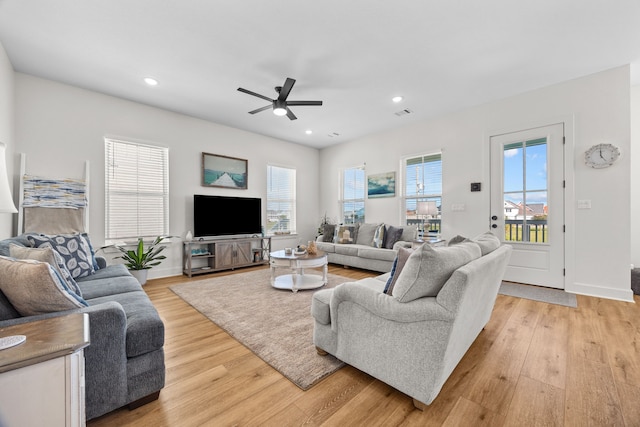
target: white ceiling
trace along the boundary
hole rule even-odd
[[[209,0],[160,1],[156,0],[0,0],[0,39],[15,70],[285,140],[320,148],[410,123],[622,65],[640,61],[640,0],[542,0],[530,1],[498,0],[468,1],[370,0]],[[290,107],[298,117],[294,122],[266,111],[251,116],[248,112],[269,103],[237,91],[238,86],[275,98],[274,86],[282,85],[287,76],[297,80],[288,100],[323,100],[325,105]],[[141,78],[152,75],[161,83],[155,87],[146,87]],[[390,101],[394,95],[404,95],[404,101],[396,105]],[[633,65],[632,83],[640,83],[640,77]],[[393,113],[409,108],[413,112],[400,117]]]

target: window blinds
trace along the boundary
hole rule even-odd
[[[273,234],[279,232],[285,232],[296,233],[296,170],[287,168],[268,165],[267,188],[267,198],[268,234]]]
[[[345,169],[343,175],[342,208],[343,222],[347,224],[364,223],[365,213],[365,189],[366,185],[365,176],[365,170],[363,166]]]
[[[111,240],[168,235],[169,200],[168,173],[168,148],[109,139],[105,139],[105,238]]]

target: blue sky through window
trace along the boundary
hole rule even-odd
[[[547,148],[546,137],[534,140],[504,145],[504,199],[517,204],[523,202],[523,196],[526,190],[526,204],[542,203],[547,206]]]

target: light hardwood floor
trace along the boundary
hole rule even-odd
[[[436,400],[423,412],[414,409],[411,398],[347,365],[306,392],[301,390],[174,294],[168,286],[188,280],[185,276],[150,281],[145,288],[165,323],[166,384],[158,400],[132,411],[120,409],[88,423],[89,427],[112,426],[287,426],[310,425],[339,426],[640,426],[640,307],[636,304],[579,296],[577,309],[499,295],[490,321],[448,380]],[[361,270],[330,266],[329,272],[356,279],[375,275]]]

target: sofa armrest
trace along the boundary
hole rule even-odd
[[[331,297],[330,304],[331,326],[332,330],[337,331],[339,305],[344,302],[350,302],[360,306],[374,315],[387,320],[404,323],[410,323],[428,321],[440,321],[449,322],[454,320],[453,314],[438,303],[434,297],[425,297],[403,304],[393,297],[356,282],[347,282],[335,287]]]
[[[77,309],[17,318],[0,322],[0,327],[30,322],[79,312],[89,314],[90,345],[84,349],[85,363],[85,380],[86,410],[89,419],[126,404],[127,394],[127,382],[126,331],[127,321],[125,312],[120,304],[113,301]]]
[[[393,249],[397,251],[400,248],[405,248],[410,249],[412,246],[412,242],[404,241],[398,241],[394,243],[393,248]]]
[[[91,418],[109,411],[113,408],[121,407],[127,403],[127,372],[126,335],[127,319],[123,308],[118,302],[110,301],[96,305],[84,308],[80,310],[89,314],[90,337],[91,343],[89,347],[85,349],[85,389],[87,405],[87,417]]]

